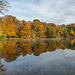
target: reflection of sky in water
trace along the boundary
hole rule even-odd
[[[9,62],[9,63],[2,59],[1,62],[3,65],[4,63],[4,68],[6,69],[6,73],[9,74],[13,75],[14,73],[18,75],[22,75],[22,74],[26,75],[24,74],[29,75],[75,75],[75,51],[73,50],[66,49],[66,50],[59,49],[55,50],[57,51],[44,53],[39,56],[35,56],[32,54],[33,55],[28,55],[24,57],[22,56],[18,57],[16,61]]]

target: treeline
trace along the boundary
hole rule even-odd
[[[74,38],[75,36],[75,24],[71,24],[67,25],[63,24],[64,25],[58,25],[56,26],[55,24],[51,23],[41,22],[37,19],[33,20],[33,22],[29,21],[27,22],[24,20],[21,21],[19,20],[15,17],[10,15],[7,15],[3,17],[0,17],[0,38],[11,38],[9,37],[16,38],[28,39],[31,38],[33,39],[38,38],[58,38],[62,37],[67,38]]]

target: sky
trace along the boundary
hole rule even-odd
[[[10,15],[14,16],[18,19],[20,20],[33,21],[34,19],[38,19],[43,22],[51,23],[55,23],[56,25],[65,24],[75,23],[75,0],[7,0],[9,3],[11,7],[12,8],[9,8],[8,12],[5,12],[6,15]]]

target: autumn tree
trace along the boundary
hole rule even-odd
[[[3,32],[0,28],[0,39],[2,37],[3,33]]]
[[[36,37],[42,38],[43,37],[44,37],[45,28],[44,27],[43,23],[42,23],[38,20],[33,20],[34,26],[35,26],[33,30],[35,31]]]
[[[48,23],[47,25],[52,27],[56,27],[57,26],[53,23]]]
[[[36,38],[36,32],[33,30],[31,30],[31,36],[30,34],[31,38],[35,39],[33,38]]]
[[[55,28],[51,26],[47,25],[46,28],[45,32],[46,38],[56,37],[55,32]]]
[[[73,29],[71,29],[70,34],[70,35],[74,36],[75,35]]]
[[[29,23],[28,23],[24,20],[22,20],[22,22],[20,32],[20,36],[26,39],[27,38],[29,38],[31,33],[31,27]]]
[[[4,18],[2,17],[0,17],[0,37],[2,37],[3,33],[2,28],[3,23],[4,25],[4,20],[3,22]]]
[[[14,37],[19,37],[19,34],[21,25],[21,21],[16,18],[17,17],[12,16],[13,18],[13,24],[15,25],[14,30],[17,35]]]
[[[75,24],[71,24],[71,27],[75,33]]]
[[[5,18],[5,21],[3,25],[2,26],[3,34],[5,34],[9,37],[16,36],[16,34],[14,30],[15,25],[13,24],[13,20],[12,16],[8,15],[7,15],[3,18]]]
[[[71,40],[71,46],[74,44],[74,40],[75,39]]]
[[[63,28],[61,26],[57,26],[55,30],[56,31],[56,35],[57,37],[61,37],[62,34],[63,36]]]
[[[63,34],[62,35],[64,38],[67,37],[68,34],[66,25],[62,24],[64,25],[61,25],[61,26],[63,30]]]

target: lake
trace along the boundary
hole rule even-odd
[[[1,40],[0,43],[0,74],[3,75],[75,75],[75,40],[73,39],[69,40],[63,39],[61,39],[56,40],[39,40],[31,41],[33,40],[29,41],[18,41],[10,40],[12,41],[6,40]]]

